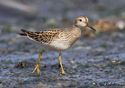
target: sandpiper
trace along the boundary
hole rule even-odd
[[[44,50],[39,53],[39,56],[38,61],[35,68],[34,69],[32,73],[34,73],[34,72],[37,68],[37,73],[39,74],[40,72],[39,67],[39,63],[41,56],[44,51],[55,51],[59,52],[59,55],[58,60],[61,67],[61,72],[59,73],[64,74],[65,74],[65,70],[64,72],[63,67],[61,61],[61,52],[67,49],[72,46],[72,43],[73,45],[75,41],[78,40],[79,36],[80,38],[81,32],[81,28],[84,27],[89,27],[95,31],[96,31],[88,22],[88,18],[84,16],[78,16],[75,21],[73,25],[69,28],[60,28],[50,29],[43,31],[37,32],[27,31],[22,29],[20,30],[24,33],[19,33],[17,34],[21,36],[28,37],[30,39],[40,43],[41,45],[44,49]]]

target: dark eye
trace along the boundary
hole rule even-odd
[[[80,22],[83,20],[79,19]]]

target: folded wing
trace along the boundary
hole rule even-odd
[[[58,36],[60,32],[60,30],[52,29],[51,29],[44,31],[37,32],[27,31],[22,29],[20,30],[24,33],[18,33],[18,35],[26,37],[28,37],[32,40],[34,40],[38,42],[45,43],[51,43],[52,39],[56,37],[58,37]]]

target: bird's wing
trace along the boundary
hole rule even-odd
[[[49,43],[47,44],[51,43],[52,39],[56,37],[58,37],[59,33],[60,35],[61,30],[57,29],[51,29],[43,31],[38,32],[34,32],[28,31],[21,29],[22,32],[25,32],[23,33],[19,33],[20,36],[26,36],[30,38],[32,40],[34,40],[38,42],[45,43]]]

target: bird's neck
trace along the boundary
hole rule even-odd
[[[70,32],[71,32],[75,35],[77,36],[75,37],[80,37],[81,33],[81,28],[75,25],[74,25],[70,28]]]
[[[76,43],[76,41],[81,35],[81,29],[78,27],[74,25],[70,28],[69,29],[67,32],[69,37],[68,36],[68,41],[70,41],[69,44],[70,47],[75,41]]]
[[[69,29],[72,31],[79,31],[77,32],[81,33],[81,28],[74,24],[75,25],[71,25],[73,26]]]

